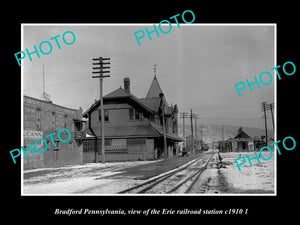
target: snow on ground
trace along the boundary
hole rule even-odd
[[[104,194],[115,193],[124,189],[132,185],[134,185],[143,181],[134,180],[129,177],[124,178],[122,181],[113,179],[106,179],[105,177],[120,173],[117,170],[140,165],[152,163],[158,161],[136,161],[134,162],[116,162],[101,164],[90,163],[88,164],[71,166],[67,166],[59,168],[44,168],[24,171],[23,190],[23,194],[65,194],[96,193]],[[30,175],[34,173],[34,177]]]
[[[226,168],[219,168],[214,164],[204,172],[201,176],[201,184],[197,185],[199,186],[198,191],[202,193],[206,193],[210,194],[214,193],[227,194],[274,194],[275,188],[275,179],[274,181],[275,174],[274,161],[274,157],[268,160],[260,160],[259,164],[256,159],[252,159],[252,168],[249,164],[248,159],[245,164],[241,166],[241,171],[239,171],[236,165],[234,160],[239,157],[239,153],[221,153],[223,164]],[[254,157],[254,152],[250,152],[246,154],[248,154],[250,158]],[[242,156],[245,156],[246,153],[243,153]]]
[[[24,171],[23,190],[23,194],[59,195],[74,194],[113,194],[132,186],[144,182],[144,180],[139,180],[129,176],[119,176],[118,179],[113,179],[109,176],[120,173],[118,170],[140,165],[152,163],[158,161],[139,161],[135,162],[116,162],[103,164],[99,163],[98,164],[92,163],[83,165],[69,166],[58,168],[47,168]],[[255,158],[252,161],[253,167],[250,166],[248,160],[241,167],[241,173],[238,169],[234,160],[241,155],[238,153],[220,153],[224,168],[217,165],[219,155],[215,154],[207,169],[201,175],[199,181],[197,181],[192,193],[199,194],[274,194],[275,184],[275,178],[274,157],[268,160],[261,160],[260,165]],[[247,153],[251,159],[254,155],[253,151],[241,154],[242,157]],[[214,150],[207,153],[216,153]]]

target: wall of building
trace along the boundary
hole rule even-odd
[[[104,105],[104,110],[108,110],[109,112],[109,121],[105,121],[105,127],[126,126],[145,125],[149,124],[149,121],[144,115],[142,120],[130,120],[129,117],[129,108],[133,109],[133,107],[128,104],[121,103],[119,104],[112,104]],[[100,107],[98,107],[91,112],[91,116],[90,117],[92,128],[97,127],[101,127],[101,122],[99,119]]]
[[[144,143],[140,144],[128,144],[127,139],[114,139],[117,140],[126,140],[125,144],[116,146],[110,145],[111,146],[105,145],[105,162],[120,161],[127,161],[150,160],[154,160],[154,140],[152,139],[144,138]],[[99,153],[99,163],[102,159],[101,154],[101,143],[100,139],[94,140],[96,139],[90,139],[90,144],[86,148],[84,147],[83,158],[83,163],[90,163],[95,162],[95,146],[97,146]],[[86,146],[84,142],[83,146],[85,146]]]
[[[38,138],[42,138],[48,141],[47,151],[41,153],[35,150],[36,156],[28,152],[28,159],[24,158],[24,169],[28,169],[44,167],[51,167],[72,164],[79,164],[83,162],[82,144],[80,140],[74,139],[73,133],[79,129],[75,124],[73,119],[82,120],[82,110],[74,110],[37,99],[26,96],[24,96],[23,113],[24,144],[23,142],[24,149],[28,149],[31,142],[34,146],[34,141]],[[56,133],[63,128],[67,128],[71,133],[71,138],[67,143],[59,142],[59,151],[56,153],[50,137],[46,138],[45,136],[54,132]],[[39,132],[41,137],[35,137],[35,138],[26,136],[25,134],[30,134],[30,132],[34,134],[34,132]],[[63,131],[61,136],[64,141],[68,138],[63,139]],[[41,145],[40,149],[44,149]],[[57,135],[52,137],[57,138]]]
[[[253,151],[254,149],[254,144],[252,139],[245,138],[242,138],[238,139],[234,139],[231,141],[232,145],[232,151]],[[243,142],[245,146],[245,149],[242,148]]]

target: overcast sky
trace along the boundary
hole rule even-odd
[[[258,77],[261,72],[268,71],[274,67],[274,25],[246,26],[241,25],[231,26],[204,26],[200,24],[182,25],[178,28],[176,24],[172,24],[172,30],[167,34],[160,33],[159,37],[152,33],[152,40],[148,39],[147,34],[138,44],[133,33],[139,30],[152,29],[152,24],[128,25],[100,25],[70,25],[66,26],[50,25],[39,26],[33,25],[23,25],[23,46],[21,50],[33,51],[33,45],[39,46],[42,41],[49,41],[54,45],[52,52],[48,55],[32,56],[32,63],[26,57],[22,63],[24,94],[36,98],[41,98],[43,81],[42,70],[44,63],[46,85],[45,89],[55,104],[77,109],[81,106],[84,111],[99,97],[99,79],[92,79],[92,57],[111,57],[111,78],[104,78],[104,94],[111,92],[123,85],[123,77],[129,77],[131,82],[131,92],[138,97],[145,97],[153,78],[153,64],[157,63],[157,78],[169,104],[173,103],[178,105],[180,112],[189,112],[191,108],[199,117],[198,124],[208,124],[246,126],[264,128],[260,106],[262,101],[274,102],[274,79],[270,85],[261,87],[253,86],[254,91],[250,92],[248,88],[240,92],[243,96],[239,97],[234,85],[238,82],[247,80],[254,81],[254,74]],[[58,37],[61,49],[57,48],[54,40],[50,40],[50,38],[71,30],[77,38],[73,45],[67,45]],[[269,129],[272,121],[268,119]],[[269,81],[265,77],[265,82]]]

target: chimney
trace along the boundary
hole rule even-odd
[[[127,76],[125,79],[124,77],[124,90],[128,93],[130,93],[130,80]]]

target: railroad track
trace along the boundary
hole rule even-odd
[[[185,164],[180,167],[155,177],[148,179],[147,181],[119,192],[119,194],[130,193],[159,193],[163,194],[164,193],[168,194],[175,193],[188,193],[201,174],[207,167],[208,164],[211,160],[215,153],[208,154],[204,153],[197,158]]]

